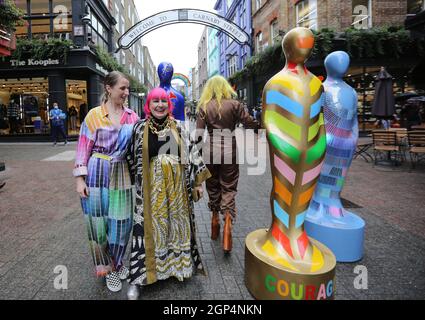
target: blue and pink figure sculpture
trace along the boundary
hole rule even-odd
[[[173,115],[175,119],[181,121],[185,121],[185,103],[183,95],[171,86],[171,82],[173,75],[174,71],[172,63],[166,62],[161,62],[158,67],[158,74],[160,82],[160,87],[164,89],[168,93],[172,103],[174,107],[173,111]]]
[[[327,73],[327,78],[323,85],[325,93],[324,110],[324,115],[327,145],[325,157],[318,183],[316,188],[306,216],[305,228],[309,236],[321,242],[331,249],[335,255],[338,262],[351,262],[360,260],[363,255],[364,229],[365,223],[362,218],[344,209],[340,198],[340,194],[357,145],[358,135],[357,102],[357,95],[354,89],[343,81],[343,77],[347,72],[350,62],[348,54],[342,51],[337,51],[328,55],[325,60],[325,65]]]

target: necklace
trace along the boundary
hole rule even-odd
[[[170,129],[170,125],[171,123],[169,117],[167,117],[163,124],[158,124],[152,117],[149,121],[149,127],[154,134],[158,135],[158,137],[162,138],[166,136],[167,133]]]

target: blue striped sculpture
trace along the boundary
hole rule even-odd
[[[349,57],[347,53],[342,51],[337,51],[328,55],[325,60],[325,65],[327,73],[327,78],[323,85],[325,91],[324,114],[327,146],[326,153],[319,180],[307,213],[305,227],[308,234],[331,249],[339,262],[351,262],[360,260],[363,255],[364,229],[365,225],[364,220],[352,213],[344,209],[340,198],[340,194],[357,145],[358,135],[357,102],[357,95],[354,89],[347,84],[342,79],[349,67]]]

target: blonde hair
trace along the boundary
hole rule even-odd
[[[206,111],[206,107],[209,102],[214,99],[217,100],[218,106],[218,112],[221,119],[220,111],[222,107],[221,102],[222,99],[230,99],[237,95],[235,91],[231,86],[227,80],[223,76],[217,75],[211,78],[207,81],[197,106],[198,112],[201,107],[205,113]]]

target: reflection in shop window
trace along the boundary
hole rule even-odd
[[[425,0],[408,0],[407,3],[407,13],[410,14],[416,14],[423,10],[425,10]]]
[[[313,30],[317,30],[318,28],[317,17],[317,0],[305,0],[296,4],[296,16],[297,26],[300,27],[304,27],[309,28]]]
[[[352,15],[353,19],[352,26],[356,29],[367,29],[372,27],[371,11],[372,1],[370,0],[353,0],[352,3],[352,10],[353,14]]]

